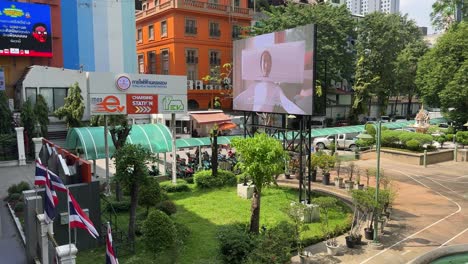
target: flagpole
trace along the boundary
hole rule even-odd
[[[70,188],[66,187],[67,193],[67,203],[68,219],[68,229],[69,245],[69,255],[71,258],[71,235],[70,220],[70,196],[69,189]]]

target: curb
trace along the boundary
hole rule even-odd
[[[17,231],[19,232],[22,241],[24,246],[26,245],[26,241],[23,229],[20,222],[18,216],[17,218],[14,212],[9,203],[6,203],[6,205],[9,210],[9,212],[11,216],[15,223]]]

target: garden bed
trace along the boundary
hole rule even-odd
[[[382,148],[380,152],[381,158],[393,160],[409,164],[416,165],[424,165],[424,153],[415,152],[411,152],[407,150],[403,151],[398,150],[394,149],[390,149]],[[454,159],[454,151],[449,149],[445,150],[440,150],[429,152],[427,153],[427,157],[426,164],[434,164],[442,162],[450,161]],[[360,153],[360,158],[364,160],[376,158],[376,150],[369,150]]]

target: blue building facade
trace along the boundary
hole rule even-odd
[[[65,0],[61,0],[62,31],[63,45],[63,59],[64,67],[68,69],[80,69],[81,66],[84,71],[109,72],[116,72],[137,73],[136,45],[135,42],[136,31],[135,26],[135,2],[126,0],[122,1]]]

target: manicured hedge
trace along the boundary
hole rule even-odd
[[[210,170],[204,170],[197,172],[194,176],[194,181],[195,183],[198,188],[217,188],[227,186],[235,186],[237,183],[237,179],[235,175],[230,171],[222,170],[218,170],[218,175],[215,177],[212,176],[212,171]]]
[[[160,182],[160,188],[169,193],[178,192],[187,192],[191,191],[190,188],[185,180],[177,179],[175,186],[171,181]]]

